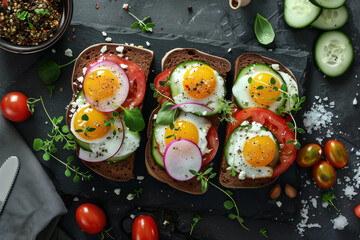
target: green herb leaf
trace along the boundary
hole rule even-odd
[[[206,170],[205,171],[203,174],[205,175],[209,174],[212,170],[214,168],[209,168]]]
[[[63,125],[65,126],[62,126],[62,132],[66,134],[67,133],[69,133],[69,129],[67,125]],[[72,138],[72,135],[71,136]]]
[[[66,177],[70,177],[71,175],[71,173],[69,169],[66,169],[64,173]]]
[[[124,113],[124,120],[125,124],[129,129],[130,131],[134,132],[141,131],[143,130],[145,126],[145,122],[143,118],[141,110],[137,107],[130,110],[124,109],[126,108],[120,107],[123,109]]]
[[[287,86],[284,82],[281,86],[281,90],[285,92],[287,92]]]
[[[336,211],[339,212],[341,211],[334,205],[334,204],[332,200],[337,198],[336,197],[332,192],[326,192],[328,193],[323,193],[322,198],[322,203],[327,203],[332,206],[333,206]]]
[[[75,160],[75,157],[74,156],[70,156],[67,158],[67,162],[70,163]]]
[[[88,115],[87,114],[83,114],[81,117],[82,120],[84,121],[88,121],[89,119]]]
[[[294,143],[296,141],[294,140],[290,140],[285,143],[289,144]]]
[[[259,90],[263,90],[265,88],[263,86],[259,86],[255,89]]]
[[[259,231],[259,232],[263,237],[268,238],[267,232],[265,228],[261,228]]]
[[[38,74],[40,79],[44,84],[49,85],[50,85],[56,82],[60,74],[60,65],[57,64],[54,60],[48,59],[44,59],[40,64],[38,70]]]
[[[81,129],[76,129],[75,132],[83,132],[83,130]]]
[[[280,97],[275,100],[278,102],[282,100],[282,97]]]
[[[268,21],[268,20],[263,17],[259,14],[257,14],[257,16],[255,20],[254,28],[255,34],[258,40],[261,44],[267,45],[273,42],[275,37],[275,34],[271,24]]]
[[[42,157],[44,158],[42,159],[46,161],[50,160],[50,155],[46,152],[45,152]]]
[[[43,147],[43,141],[41,139],[37,138],[35,138],[33,142],[33,147],[34,151],[38,151],[42,149]]]
[[[225,201],[223,204],[224,206],[227,210],[231,210],[234,206],[233,202],[230,200]]]
[[[96,130],[96,128],[88,128],[87,132],[88,130],[88,132],[92,132]]]
[[[193,175],[198,175],[198,174],[195,170],[191,169],[188,171]]]
[[[297,128],[298,132],[302,134],[306,133],[306,131],[305,130],[301,128]]]
[[[236,219],[237,215],[236,215],[232,213],[231,213],[227,216],[231,219]]]
[[[156,124],[167,125],[173,125],[174,121],[176,118],[178,114],[178,108],[171,110],[172,107],[176,105],[173,104],[168,102],[165,102],[161,107],[157,115],[156,122]]]
[[[73,182],[76,183],[80,181],[80,177],[77,175],[75,175],[73,179]]]
[[[231,196],[234,195],[232,194],[234,193],[229,190],[225,190],[226,193]]]
[[[290,123],[292,122],[287,122],[288,127],[290,128],[294,128],[294,124]]]
[[[248,79],[248,83],[251,84],[253,80],[252,77],[249,77]]]
[[[275,85],[277,83],[275,79],[276,78],[271,77],[270,83],[273,85]]]

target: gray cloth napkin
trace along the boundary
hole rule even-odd
[[[67,211],[63,202],[51,181],[44,171],[42,167],[33,153],[26,143],[12,124],[0,114],[0,166],[9,156],[17,156],[20,161],[20,169],[17,179],[9,196],[6,204],[0,216],[0,239],[13,240],[29,240],[36,239],[37,235],[46,228],[55,229],[48,224],[55,226],[59,220],[59,216],[65,214]],[[49,239],[51,234],[45,234],[46,236],[40,237],[44,240]]]

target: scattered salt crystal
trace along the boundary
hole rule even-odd
[[[148,41],[146,41],[146,45],[149,47],[150,46],[150,42]]]
[[[69,48],[65,50],[65,56],[69,57],[73,57],[73,53],[71,49]]]
[[[320,146],[322,143],[323,139],[318,137],[317,136],[316,140],[319,144]]]
[[[135,46],[134,43],[130,43],[130,46]]]
[[[310,110],[304,113],[304,119],[303,121],[305,129],[306,127],[307,132],[311,134],[313,130],[316,131],[320,130],[323,127],[327,127],[332,124],[333,113],[326,110],[324,106],[324,105],[314,103]]]
[[[124,58],[127,60],[130,58],[126,57]]]
[[[143,180],[144,178],[144,176],[137,176],[137,180]]]
[[[356,106],[358,104],[357,99],[358,98],[354,98],[353,101],[353,105]]]
[[[310,199],[310,200],[314,208],[317,208],[317,200],[314,198]]]
[[[104,40],[107,42],[112,42],[112,38],[110,37],[108,37]]]
[[[105,38],[107,35],[108,34],[104,31],[102,31],[102,34]]]
[[[79,198],[78,197],[74,197],[73,200],[74,202],[78,202],[79,200]]]
[[[169,221],[165,220],[164,219],[163,225],[166,225],[170,223]]]
[[[107,46],[103,46],[100,51],[101,53],[102,54],[106,52],[107,50]]]
[[[342,215],[339,215],[338,217],[330,221],[333,223],[333,227],[334,229],[343,230],[348,224],[347,218]]]
[[[95,187],[93,187],[92,189],[93,193],[95,191]]]
[[[132,199],[133,201],[134,197],[132,193],[129,193],[127,196],[127,200],[131,201]]]
[[[328,101],[328,97],[326,97],[322,99],[325,101]]]
[[[53,51],[51,52],[55,54],[56,52],[56,50],[55,49],[50,50]]]
[[[280,64],[272,64],[271,66],[275,71],[279,71],[280,70],[279,65]]]
[[[315,96],[315,99],[319,99],[320,97],[319,96]]]
[[[276,205],[279,207],[283,206],[281,205],[283,204],[279,201],[276,201]]]
[[[322,205],[323,208],[327,208],[329,204],[327,202],[323,202]]]
[[[116,195],[120,195],[121,189],[120,188],[116,188],[115,190],[114,188],[114,192]]]
[[[130,217],[131,219],[135,219],[136,215],[135,214],[131,214]]]
[[[230,47],[227,52],[230,53],[232,50]]]

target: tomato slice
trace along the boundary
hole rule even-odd
[[[127,65],[127,69],[124,69],[126,73],[129,80],[129,93],[127,98],[122,105],[125,109],[130,109],[140,105],[145,95],[146,87],[146,83],[145,74],[139,66],[132,62],[113,54],[104,54],[97,57],[91,61],[90,65],[91,65],[100,60],[103,61],[111,61],[120,65],[121,64]]]
[[[286,143],[289,141],[295,139],[295,134],[290,129],[287,125],[285,120],[280,116],[266,109],[260,108],[246,108],[248,109],[241,110],[232,115],[236,119],[236,123],[229,126],[229,130],[227,134],[227,139],[232,131],[236,128],[243,122],[246,120],[250,122],[254,121],[261,124],[267,128],[274,134],[277,139],[279,143],[281,152],[279,164],[275,168],[273,174],[273,178],[279,175],[283,172],[292,164],[296,157],[296,153],[297,151],[293,143]]]
[[[171,91],[169,86],[165,86],[163,85],[167,83],[167,78],[170,77],[171,73],[175,67],[161,73],[155,78],[154,83],[156,87],[157,90],[162,94],[170,98],[172,98]],[[167,99],[163,97],[162,98],[159,102],[159,104],[163,104]],[[156,98],[159,99],[159,97]]]
[[[219,145],[219,140],[218,135],[216,129],[212,126],[211,126],[206,137],[208,144],[207,146],[211,151],[203,156],[203,165],[205,165],[209,163],[215,156],[217,152]]]

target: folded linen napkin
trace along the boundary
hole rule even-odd
[[[53,184],[44,171],[42,167],[33,153],[26,143],[12,124],[0,114],[0,166],[9,156],[17,156],[20,161],[20,167],[18,176],[4,208],[0,216],[0,239],[13,240],[30,240],[35,239],[40,232],[43,232],[41,239],[45,240],[50,239],[51,233],[43,234],[47,228],[54,230],[60,215],[66,214],[67,210],[62,200],[58,194]]]

